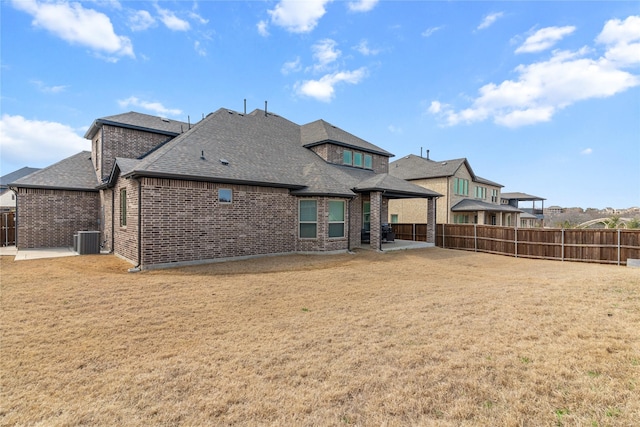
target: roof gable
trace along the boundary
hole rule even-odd
[[[301,126],[301,142],[304,147],[310,147],[326,143],[331,143],[349,148],[358,149],[364,151],[389,157],[394,156],[391,153],[354,135],[339,128],[321,119]]]
[[[474,182],[501,187],[502,185],[480,177],[475,174],[466,158],[455,159],[440,161],[435,161],[415,155],[408,155],[390,163],[388,172],[392,175],[402,179],[409,180],[425,179],[455,176],[458,171],[461,167],[465,167]]]

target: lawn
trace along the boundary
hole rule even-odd
[[[0,365],[0,425],[57,426],[94,425],[143,426],[158,425],[441,426],[640,426],[640,268],[511,258],[493,255],[432,248],[384,253],[360,251],[355,254],[323,256],[284,256],[128,274],[129,264],[113,256],[97,255],[17,262],[1,257]]]

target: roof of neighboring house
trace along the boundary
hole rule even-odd
[[[310,147],[326,143],[332,143],[346,147],[360,150],[393,158],[393,154],[374,145],[339,128],[323,120],[318,120],[301,126],[301,141],[304,147]]]
[[[27,176],[10,183],[12,187],[33,188],[51,188],[73,190],[95,191],[98,184],[96,173],[91,160],[91,153],[88,151],[83,151],[50,166],[39,170]]]
[[[459,212],[474,211],[482,211],[505,212],[512,212],[514,213],[523,212],[523,211],[512,206],[508,205],[499,205],[485,202],[480,200],[472,199],[463,199],[452,207],[451,211]]]
[[[24,167],[22,168],[7,174],[0,177],[0,188],[5,188],[11,183],[36,171],[41,170],[38,168]]]
[[[297,195],[329,195],[353,197],[359,183],[376,175],[374,172],[355,168],[330,164],[302,144],[302,127],[275,114],[258,110],[246,115],[226,109],[219,109],[185,132],[135,163],[130,159],[118,159],[122,176],[143,176],[167,178],[206,180],[220,182],[290,188]],[[401,194],[410,193],[417,197],[436,197],[440,194],[391,177],[378,184],[380,190]],[[331,126],[331,138],[336,138],[343,135],[350,146],[354,146],[356,137]],[[368,144],[367,151],[383,153],[381,149],[360,139],[359,145]],[[326,129],[325,122],[314,122],[313,127],[320,126]],[[341,142],[330,138],[331,143]]]
[[[465,165],[471,176],[474,182],[500,187],[504,187],[502,185],[478,176],[473,171],[467,159],[463,158],[440,161],[435,161],[415,155],[409,155],[393,161],[389,165],[389,173],[392,175],[402,179],[409,180],[425,179],[454,176],[461,166]]]
[[[504,199],[523,201],[542,201],[547,199],[535,196],[520,192],[503,192],[499,196]]]
[[[169,119],[135,112],[131,112],[104,117],[95,120],[90,127],[84,136],[86,139],[92,139],[103,124],[111,125],[150,132],[159,133],[174,136],[187,131],[190,127],[189,123]]]

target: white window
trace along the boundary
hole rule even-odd
[[[345,236],[345,201],[329,201],[328,236],[330,238],[340,238]]]
[[[317,237],[317,200],[299,200],[299,237],[302,238],[312,239]]]
[[[219,203],[229,204],[232,203],[232,190],[230,189],[219,189],[218,192],[218,199]]]

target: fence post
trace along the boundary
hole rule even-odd
[[[566,229],[562,228],[561,233],[561,261],[564,261],[564,253],[565,255],[564,246],[564,240],[565,230]]]
[[[478,248],[477,241],[477,224],[474,224],[474,250],[476,253]]]
[[[518,258],[518,230],[517,225],[514,229],[514,233],[515,247],[514,245],[515,258]]]
[[[621,260],[621,231],[619,228],[617,231],[617,265],[620,266]]]
[[[445,225],[443,222],[442,227],[442,247],[445,248]]]
[[[416,223],[413,223],[412,226],[412,240],[415,241],[416,241]]]

